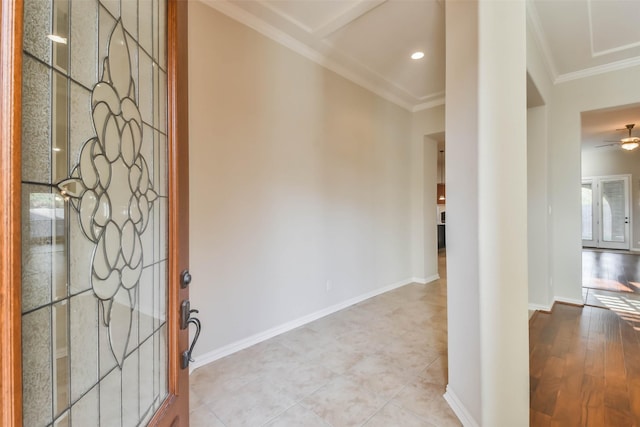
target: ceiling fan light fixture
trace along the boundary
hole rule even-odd
[[[633,150],[639,146],[640,146],[640,138],[624,138],[622,141],[621,148],[622,148],[629,151]]]

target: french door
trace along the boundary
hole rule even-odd
[[[188,425],[188,371],[183,353],[188,349],[188,322],[180,321],[180,309],[188,299],[188,221],[188,154],[186,0],[0,0],[1,33],[0,38],[0,123],[2,135],[0,193],[0,259],[0,425],[34,427],[83,427],[87,426]]]
[[[630,228],[631,217],[630,210],[630,175],[624,175],[614,176],[591,177],[583,179],[581,192],[582,198],[582,240],[583,246],[588,247],[630,250]]]

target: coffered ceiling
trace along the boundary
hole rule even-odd
[[[201,0],[212,7],[410,111],[415,111],[444,103],[445,75],[445,0]],[[553,81],[560,82],[640,64],[640,0],[527,0],[528,22],[542,51]],[[411,52],[422,50],[426,56],[418,61],[410,59]]]

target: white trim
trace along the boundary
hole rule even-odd
[[[602,56],[608,54],[630,49],[635,47],[640,46],[640,41],[623,45],[613,48],[596,51],[594,45],[593,17],[591,8],[592,0],[587,2],[588,14],[589,27],[590,39],[590,46],[592,57]]]
[[[283,324],[229,344],[199,356],[194,357],[194,361],[190,365],[190,373],[198,368],[239,351],[245,349],[261,342],[309,323],[363,301],[376,296],[415,282],[415,278],[409,278],[404,280],[388,285],[333,305],[310,314],[306,315]]]
[[[536,7],[532,0],[528,0],[526,3],[527,15],[529,19],[534,37],[534,40],[542,53],[543,61],[552,80],[556,79],[558,75],[557,68],[553,59],[549,45],[542,27]]]
[[[597,75],[633,67],[640,65],[640,57],[635,57],[596,66],[573,72],[563,74],[556,77],[553,84],[557,84]]]
[[[411,111],[413,112],[417,112],[445,104],[445,96],[442,96],[442,97],[423,103],[414,106]]]
[[[360,0],[352,7],[316,28],[314,28],[312,32],[315,37],[320,38],[325,38],[329,36],[360,17],[377,7],[386,2],[388,0]]]
[[[397,105],[412,113],[413,104],[402,99],[397,95],[367,80],[345,66],[333,60],[298,40],[227,0],[200,0],[205,4],[212,8],[269,38],[277,43],[326,68],[379,96],[384,99]]]
[[[583,299],[577,299],[561,297],[555,297],[554,300],[555,302],[564,303],[582,306],[584,305],[584,303]]]
[[[421,278],[415,277],[411,278],[412,282],[422,284],[427,284],[435,281],[440,279],[439,273],[425,278]]]
[[[445,394],[443,396],[449,405],[464,427],[479,427],[479,425],[466,408],[449,385],[447,385]]]
[[[640,248],[634,247],[632,247],[630,251],[633,252],[640,252]]]
[[[552,305],[543,305],[539,304],[529,303],[528,308],[529,310],[536,311],[541,311],[550,312],[552,308]]]

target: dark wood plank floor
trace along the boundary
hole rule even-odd
[[[555,304],[551,313],[537,312],[530,323],[530,425],[562,427],[583,426],[598,426],[609,427],[640,426],[640,332],[614,311],[598,307]]]
[[[604,252],[597,250],[584,249],[582,253],[582,267],[583,287],[605,289],[604,290],[640,293],[640,255],[621,252]]]

